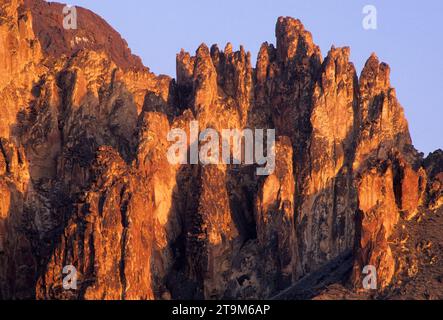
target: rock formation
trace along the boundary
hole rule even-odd
[[[425,245],[410,250],[411,260],[400,249],[406,233],[417,234],[429,215],[438,214],[443,203],[443,152],[438,151],[425,158],[413,147],[403,110],[389,81],[390,67],[371,54],[359,78],[350,58],[350,48],[331,48],[325,59],[300,21],[286,16],[277,20],[275,45],[263,43],[254,68],[244,47],[235,52],[229,42],[223,50],[201,44],[194,56],[182,50],[177,56],[177,79],[152,74],[129,50],[125,41],[106,22],[88,10],[78,8],[78,30],[63,30],[62,5],[38,0],[1,1],[0,6],[0,96],[3,102],[0,111],[0,299],[236,299],[267,298],[312,285],[319,274],[334,287],[329,291],[367,296],[362,284],[364,267],[371,264],[377,268],[377,297],[387,297],[411,279],[418,279],[427,267],[419,264]],[[256,175],[256,165],[245,163],[244,154],[239,164],[172,164],[166,159],[171,142],[167,137],[171,129],[183,129],[190,138],[196,120],[199,132],[211,127],[221,134],[223,129],[275,129],[275,170],[267,176]],[[63,289],[64,266],[74,266],[78,273],[78,290]],[[323,273],[338,264],[344,275]],[[330,297],[330,293],[322,293],[319,297]],[[199,151],[212,141],[206,140]],[[191,140],[188,149],[196,148]]]

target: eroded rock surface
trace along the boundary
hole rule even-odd
[[[389,82],[390,68],[372,54],[358,79],[348,48],[332,48],[324,58],[300,20],[280,16],[276,26],[276,45],[263,43],[254,68],[249,54],[242,46],[237,52],[229,42],[223,50],[202,44],[193,55],[183,51],[177,55],[177,79],[153,75],[127,47],[126,42],[102,19],[86,9],[79,9],[79,31],[62,29],[62,5],[38,0],[13,0],[0,3],[0,96],[3,102],[0,112],[0,299],[176,299],[269,298],[307,285],[313,288],[340,282],[318,297],[362,297],[363,266],[374,265],[378,272],[378,297],[392,297],[392,290],[400,290],[407,279],[419,279],[429,267],[422,258],[434,254],[418,235],[413,237],[421,245],[406,255],[403,250],[405,232],[426,229],[429,210],[437,211],[442,206],[443,156],[439,150],[425,159],[413,147],[404,113]],[[275,169],[268,176],[257,176],[257,167],[240,160],[240,164],[169,164],[167,156],[171,142],[166,138],[171,129],[180,128],[190,137],[194,121],[198,121],[199,131],[213,127],[222,138],[222,129],[275,129]],[[63,290],[63,268],[70,264],[78,270],[78,290]],[[302,293],[292,293],[291,297],[304,298]]]

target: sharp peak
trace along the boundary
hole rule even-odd
[[[363,71],[366,69],[377,69],[386,70],[388,73],[390,70],[390,65],[385,62],[381,61],[375,52],[372,52],[368,59],[367,60],[363,69]]]
[[[220,49],[218,44],[212,44],[210,48],[206,43],[202,42],[198,47],[196,51],[196,56],[207,55],[211,55],[211,53],[216,52],[221,52],[227,55],[239,53],[243,55],[248,55],[251,53],[246,51],[243,45],[240,45],[238,50],[234,50],[231,42],[227,42],[222,52]],[[179,54],[181,55],[183,54],[187,54],[187,52],[182,48]]]
[[[348,46],[337,47],[334,45],[332,45],[327,55],[330,56],[343,55],[349,58],[351,50],[352,49]]]
[[[289,16],[280,16],[277,20],[277,26],[285,26],[297,27],[301,29],[304,29],[304,26],[300,19],[291,17]]]

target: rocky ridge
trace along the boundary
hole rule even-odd
[[[126,42],[102,19],[86,9],[79,9],[79,30],[62,29],[62,5],[38,0],[14,0],[0,3],[0,96],[3,102],[0,115],[0,299],[175,299],[270,298],[287,291],[294,298],[391,298],[412,295],[414,281],[422,284],[433,280],[435,290],[419,298],[442,298],[438,283],[439,255],[443,242],[430,219],[438,222],[443,202],[443,152],[437,151],[425,159],[413,147],[404,113],[389,82],[390,67],[371,54],[359,78],[350,59],[350,48],[331,48],[325,59],[300,21],[289,17],[279,17],[276,27],[276,45],[262,44],[255,68],[243,46],[236,52],[229,43],[223,50],[201,44],[194,56],[182,50],[177,56],[177,79],[152,74],[128,48]],[[167,161],[168,131],[179,127],[189,133],[190,122],[196,120],[203,128],[226,129],[265,128],[276,129],[276,168],[270,176],[257,176],[254,165],[172,165]],[[74,265],[79,272],[79,290],[69,291],[62,289],[63,266]],[[363,266],[373,265],[377,268],[378,290],[369,294],[362,288]],[[324,270],[339,270],[340,277],[326,276]],[[434,230],[430,240],[423,236],[426,230]],[[299,288],[310,291],[310,295],[299,294]]]

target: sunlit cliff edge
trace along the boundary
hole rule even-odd
[[[264,299],[276,297],[284,299],[352,299],[443,298],[443,209],[443,151],[439,150],[425,158],[413,147],[404,113],[389,80],[391,69],[372,54],[359,77],[350,59],[350,48],[333,48],[324,57],[299,19],[279,17],[276,26],[276,44],[262,44],[255,68],[243,46],[236,52],[229,43],[224,49],[202,44],[193,55],[183,51],[176,55],[177,79],[152,74],[129,49],[125,41],[103,19],[86,9],[78,8],[78,30],[63,30],[62,5],[38,0],[0,0],[0,211],[0,299]],[[173,127],[187,130],[192,120],[198,120],[200,128],[271,128],[276,130],[276,169],[270,176],[257,176],[254,165],[171,165],[166,158],[168,147],[167,134]],[[63,266],[74,265],[79,273],[79,289],[63,290]],[[368,264],[377,267],[377,291],[363,290],[363,270]]]

